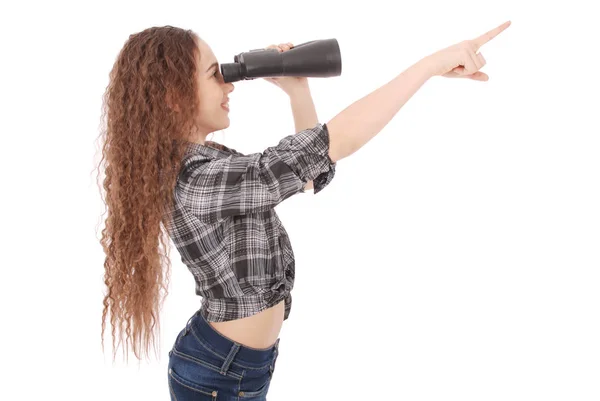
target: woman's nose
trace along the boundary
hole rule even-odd
[[[228,83],[228,85],[230,88],[228,92],[231,93],[235,88],[235,87],[232,83]]]

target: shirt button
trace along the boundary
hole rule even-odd
[[[217,391],[213,391],[212,394],[213,397],[216,397],[217,395]]]
[[[239,396],[244,396],[244,392],[242,391],[240,391],[239,394]]]

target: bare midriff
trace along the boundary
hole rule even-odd
[[[285,309],[285,304],[282,300],[280,303],[272,307],[252,316],[240,319],[224,322],[208,322],[214,329],[224,336],[247,347],[257,349],[266,349],[272,346],[276,341],[280,333],[283,321]]]

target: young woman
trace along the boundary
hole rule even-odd
[[[223,81],[217,59],[209,45],[193,32],[169,26],[150,28],[129,37],[114,64],[105,96],[106,125],[102,159],[106,161],[104,185],[108,214],[101,242],[106,253],[105,274],[106,293],[102,318],[102,344],[106,317],[109,308],[114,332],[117,327],[121,339],[123,326],[136,356],[152,344],[153,329],[159,329],[158,315],[169,281],[168,234],[195,281],[195,293],[202,297],[202,305],[178,334],[169,355],[168,384],[172,400],[266,400],[278,353],[280,328],[291,312],[294,277],[294,257],[289,238],[273,207],[308,188],[318,193],[332,181],[338,161],[354,153],[381,131],[422,85],[433,76],[455,77],[486,81],[489,77],[479,70],[486,64],[479,48],[511,25],[509,21],[474,39],[457,43],[423,58],[384,85],[350,105],[325,124],[318,121],[306,77],[267,78],[289,95],[297,131],[261,152],[246,155],[224,145],[206,139],[210,133],[229,127],[229,99],[235,85]],[[293,48],[293,44],[270,45],[282,52]]]

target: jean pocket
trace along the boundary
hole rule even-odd
[[[202,385],[189,380],[178,374],[173,368],[169,368],[169,388],[172,400],[186,400],[209,401],[218,401],[218,391],[206,385]]]
[[[271,381],[270,374],[268,374],[261,377],[251,378],[242,378],[240,387],[240,391],[238,395],[240,399],[249,400],[266,400],[266,395],[269,389]]]

